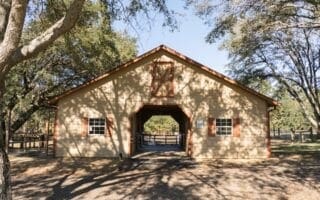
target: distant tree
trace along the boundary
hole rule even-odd
[[[280,105],[276,109],[272,111],[270,117],[271,121],[271,128],[278,128],[286,130],[295,129],[306,129],[310,127],[310,123],[303,115],[300,107],[298,103],[289,95],[287,91],[280,86],[271,82],[268,78],[258,76],[254,76],[251,74],[244,74],[235,72],[231,70],[226,71],[237,79],[237,80],[261,93],[266,94],[272,96],[277,99]],[[308,108],[310,111],[311,109],[309,106]]]
[[[293,130],[302,129],[306,129],[310,128],[310,122],[304,117],[298,104],[286,91],[282,91],[277,95],[280,97],[279,100],[280,106],[277,107],[277,109],[271,112],[271,127],[274,128],[279,128],[284,130],[288,130],[295,129]]]
[[[179,125],[171,116],[165,115],[154,115],[156,116],[152,116],[144,125],[144,129],[146,133],[153,134],[164,134],[178,132],[179,130]]]
[[[204,1],[190,2],[195,4],[198,10],[198,14],[207,19],[207,23],[213,27],[212,31],[208,34],[207,40],[210,44],[218,39],[223,39],[222,47],[229,51],[232,62],[230,65],[234,75],[238,77],[259,77],[263,79],[270,78],[287,91],[300,107],[300,110],[304,117],[317,129],[320,135],[320,98],[319,93],[320,75],[320,37],[319,33],[320,27],[320,2],[312,0],[284,1],[285,0],[246,0],[240,1],[229,0],[220,2],[214,5]]]

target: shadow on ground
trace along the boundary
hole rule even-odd
[[[14,199],[118,199],[265,199],[269,198],[276,199],[302,199],[307,195],[309,199],[320,199],[320,159],[319,155],[278,155],[278,157],[266,160],[219,160],[204,162],[196,162],[184,157],[172,155],[160,155],[154,152],[120,162],[116,160],[106,159],[91,159],[86,158],[69,160],[42,157],[11,156],[13,183],[13,191]]]

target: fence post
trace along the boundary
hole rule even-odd
[[[303,131],[299,132],[299,138],[300,136],[299,141],[301,144],[303,141],[303,137],[302,139],[303,135],[302,132]]]
[[[276,131],[274,126],[273,128],[273,132],[274,138],[276,135]]]
[[[23,135],[23,140],[24,146],[23,144],[24,151],[25,153],[27,146],[26,135],[26,131]]]
[[[142,144],[145,145],[146,143],[146,138],[144,134],[142,134]]]
[[[313,136],[313,130],[312,125],[309,130],[310,130],[310,138],[312,142],[314,141]]]
[[[29,143],[29,149],[32,148],[32,140],[30,135],[32,134],[30,132],[29,135],[28,139]]]
[[[20,149],[23,149],[24,147],[24,138],[22,134],[19,136],[20,144]],[[13,144],[14,146],[14,143]]]
[[[278,128],[278,137],[280,137],[280,128]]]
[[[295,131],[292,127],[291,129],[291,142],[293,143],[295,139]]]

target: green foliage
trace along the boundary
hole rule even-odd
[[[271,118],[271,128],[279,128],[283,130],[289,130],[293,129],[297,130],[306,129],[310,128],[310,123],[303,115],[300,109],[301,109],[297,102],[291,97],[289,96],[287,92],[282,92],[281,97],[279,101],[280,105],[278,106],[276,110],[272,111],[270,116]]]
[[[201,6],[198,13],[203,16],[204,12],[208,23],[214,27],[207,37],[207,42],[214,42],[218,39],[223,39],[223,43],[222,48],[228,50],[231,60],[230,67],[230,71],[233,76],[246,83],[268,80],[275,86],[279,86],[285,89],[288,93],[300,107],[299,111],[314,126],[320,128],[320,87],[319,83],[320,63],[320,37],[319,33],[320,25],[320,1],[308,1],[256,0],[258,1],[246,0],[241,1],[231,0],[226,0],[213,5],[207,1],[202,1],[195,3]]]
[[[165,115],[154,115],[156,116],[152,116],[144,125],[144,131],[148,134],[172,134],[176,132],[179,132],[179,125],[171,116]]]
[[[12,130],[16,130],[39,109],[47,106],[47,100],[53,96],[73,87],[75,87],[111,69],[135,56],[137,52],[134,39],[123,33],[118,33],[113,31],[108,18],[103,15],[104,11],[99,4],[87,3],[81,16],[79,22],[74,29],[56,41],[47,51],[40,53],[38,57],[28,60],[13,67],[7,77],[7,90],[5,96],[5,101],[8,108],[13,111]],[[46,17],[28,24],[23,35],[24,40],[32,38],[44,29],[42,28],[51,22]],[[42,120],[37,116],[37,120]]]

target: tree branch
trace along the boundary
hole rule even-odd
[[[11,0],[0,0],[0,43],[1,43],[4,37],[4,36],[8,22],[9,13],[10,13],[11,4]]]
[[[27,4],[27,0],[13,0],[12,3],[7,25],[3,40],[0,45],[0,71],[1,73],[5,73],[5,67],[7,63],[11,56],[19,45],[22,31],[24,22]]]
[[[9,65],[12,66],[24,60],[34,56],[36,55],[43,50],[44,50],[50,45],[59,37],[63,34],[70,30],[75,24],[81,12],[81,10],[85,1],[86,0],[74,0],[71,4],[69,9],[64,17],[63,17],[58,21],[39,36],[35,38],[27,44],[18,48],[14,53],[10,60]]]

